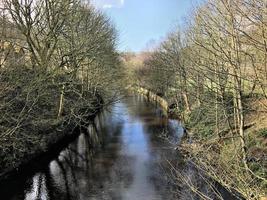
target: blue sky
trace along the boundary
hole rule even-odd
[[[105,12],[112,20],[115,24],[118,30],[120,39],[118,49],[122,51],[127,50],[134,51],[136,52],[144,50],[149,46],[155,42],[153,41],[159,41],[163,39],[166,35],[169,32],[179,25],[182,26],[182,22],[184,17],[189,13],[193,6],[198,0],[91,0],[94,5]]]

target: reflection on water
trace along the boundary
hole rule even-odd
[[[117,200],[140,200],[183,199],[177,192],[178,190],[183,191],[184,199],[189,199],[187,195],[181,187],[174,183],[177,181],[171,176],[169,169],[171,164],[176,167],[183,168],[184,164],[171,144],[178,143],[184,131],[177,120],[170,120],[165,117],[160,109],[152,105],[139,96],[132,96],[116,104],[108,111],[102,112],[95,120],[95,124],[88,127],[88,130],[83,133],[72,143],[58,155],[57,159],[51,161],[49,165],[43,167],[43,170],[37,172],[32,176],[22,180],[18,180],[17,187],[11,192],[0,191],[7,200],[19,199],[32,200],[84,200],[88,199],[97,200],[101,199],[106,200],[112,199]],[[192,194],[189,198],[193,198]]]

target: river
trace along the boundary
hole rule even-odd
[[[45,166],[43,166],[38,170],[17,179],[0,188],[0,199],[7,200],[81,200],[85,200],[89,199],[94,200],[128,200],[199,199],[183,184],[179,184],[175,170],[182,170],[187,167],[190,176],[196,176],[194,172],[191,173],[190,170],[175,147],[179,142],[184,132],[179,121],[177,120],[168,119],[160,108],[151,103],[147,102],[142,96],[132,96],[116,103],[108,109],[102,112],[96,117],[94,125],[88,126],[87,131],[82,131],[79,137],[58,154]],[[204,183],[200,188],[206,190]]]

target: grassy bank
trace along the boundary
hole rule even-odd
[[[200,170],[204,172],[214,180],[218,182],[230,191],[236,191],[247,199],[258,199],[266,196],[267,184],[266,180],[267,170],[267,137],[266,133],[267,129],[266,113],[262,111],[261,105],[265,104],[266,98],[259,99],[259,98],[248,97],[246,100],[246,106],[251,109],[246,112],[244,130],[246,145],[247,166],[246,167],[242,161],[242,155],[240,151],[241,144],[237,129],[230,130],[228,124],[223,120],[219,120],[219,124],[216,123],[215,111],[210,106],[193,107],[190,113],[185,113],[185,126],[189,132],[190,142],[189,144],[187,139],[181,144],[180,149],[184,151],[188,155],[188,159],[196,164]],[[234,122],[234,118],[232,116],[229,121]],[[223,109],[219,111],[223,114]],[[230,125],[234,128],[234,123]],[[234,114],[229,113],[230,117]]]

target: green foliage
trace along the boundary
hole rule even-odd
[[[202,139],[206,138],[210,136],[214,133],[215,127],[215,118],[210,115],[213,114],[211,110],[210,110],[206,107],[197,107],[199,108],[195,108],[189,115],[186,121],[186,126],[188,129],[193,131],[194,135],[194,136],[198,137]]]
[[[262,137],[267,138],[267,128],[262,128],[264,129],[260,129],[258,132],[258,135]]]

